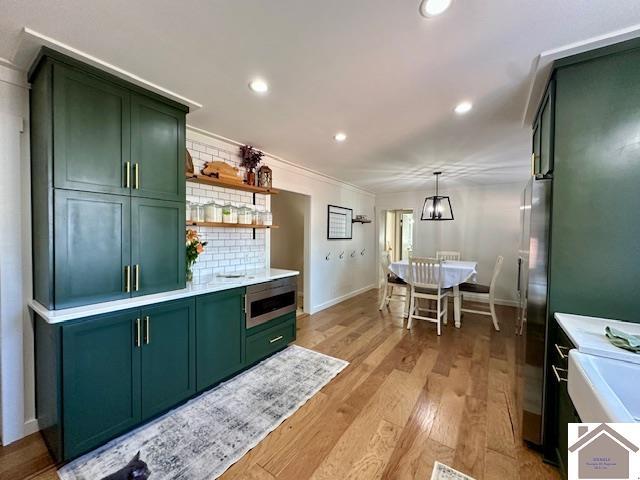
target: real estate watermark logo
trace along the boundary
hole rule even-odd
[[[640,424],[633,423],[585,424],[572,423],[568,425],[568,480],[606,479],[611,480],[640,480]]]

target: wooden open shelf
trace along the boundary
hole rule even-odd
[[[207,222],[187,221],[186,224],[188,226],[216,227],[227,228],[240,228],[261,229],[280,228],[276,225],[268,225],[246,224],[218,223],[216,222]]]
[[[203,175],[194,174],[194,175],[185,177],[187,181],[202,184],[238,190],[267,195],[273,195],[279,193],[278,190],[259,187],[237,182],[230,182]]]

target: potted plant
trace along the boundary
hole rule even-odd
[[[207,244],[207,242],[202,242],[199,237],[196,231],[192,229],[187,229],[186,234],[186,281],[190,283],[193,279],[193,273],[192,268],[199,255],[204,252],[204,248]]]
[[[263,157],[264,153],[255,149],[249,145],[240,146],[240,153],[241,159],[240,166],[246,169],[246,183],[250,185],[256,185],[256,178],[255,169],[258,165]]]

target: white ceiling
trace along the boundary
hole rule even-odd
[[[521,125],[534,61],[539,53],[640,23],[640,1],[631,0],[455,0],[450,10],[440,17],[425,19],[418,14],[419,0],[219,0],[213,1],[125,0],[0,0],[0,56],[11,61],[20,53],[22,29],[26,26],[203,104],[187,118],[189,124],[261,148],[293,162],[380,193],[432,187],[432,171],[443,170],[443,183],[478,184],[524,181],[529,169],[529,130]],[[246,87],[253,76],[265,77],[272,90],[265,96],[257,96]],[[468,98],[475,106],[467,116],[453,114],[456,103]],[[337,145],[331,138],[339,129],[349,134],[346,142]]]

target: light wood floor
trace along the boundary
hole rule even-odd
[[[451,319],[438,339],[434,325],[418,321],[412,331],[404,330],[399,303],[390,310],[378,311],[378,290],[371,290],[322,312],[298,320],[298,345],[348,360],[351,365],[222,476],[223,480],[384,479],[429,479],[435,459],[479,479],[560,479],[557,470],[542,463],[539,455],[523,446],[519,439],[518,412],[516,405],[516,382],[514,321],[515,308],[498,307],[502,332],[493,331],[490,318],[469,314],[464,315],[461,329],[454,329]],[[35,434],[0,450],[0,479],[58,479],[39,434]]]

